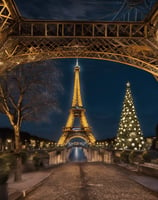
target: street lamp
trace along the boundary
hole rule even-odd
[[[12,141],[9,137],[7,140],[7,143],[6,150],[12,150]]]

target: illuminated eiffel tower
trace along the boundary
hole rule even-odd
[[[91,145],[91,144],[95,143],[96,140],[92,132],[92,130],[88,123],[85,113],[86,110],[85,109],[83,106],[81,95],[80,84],[80,79],[79,75],[80,71],[80,68],[78,64],[78,59],[76,62],[76,65],[74,69],[74,75],[75,73],[74,80],[74,88],[72,102],[72,107],[71,107],[67,122],[66,123],[65,127],[63,129],[61,137],[59,138],[58,145],[61,146],[66,145],[71,139],[76,138],[80,138],[84,140],[89,144]],[[81,126],[77,127],[75,125],[75,119],[79,119],[80,125]]]

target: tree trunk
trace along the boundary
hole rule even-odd
[[[20,127],[17,125],[14,126],[15,142],[15,152],[18,153],[21,151],[21,147],[20,138]]]
[[[21,149],[20,136],[20,130],[19,126],[14,126],[15,141],[15,145],[16,159],[15,175],[14,179],[17,183],[17,181],[21,181],[22,179],[22,163],[20,153]]]
[[[4,200],[8,200],[8,190],[7,183],[3,183],[5,184],[0,184],[0,199]]]
[[[22,165],[21,158],[19,154],[17,154],[16,157],[16,164],[14,177],[14,181],[17,182],[22,180]]]

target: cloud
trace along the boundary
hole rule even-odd
[[[15,0],[16,3],[20,10],[22,15],[27,18],[43,19],[62,20],[102,20],[109,21],[113,19],[114,18],[117,20],[116,16],[121,18],[125,13],[131,15],[131,19],[133,19],[134,12],[133,12],[136,8],[138,14],[143,17],[148,13],[155,1],[156,0],[150,0],[150,5],[145,5],[148,3],[143,3],[137,8],[137,4],[136,7],[131,7],[128,1],[120,0],[112,0],[114,1],[106,0],[108,1],[102,0],[57,0],[59,1],[51,0],[44,1],[42,0],[26,0],[28,1]],[[124,5],[123,7],[121,6]]]

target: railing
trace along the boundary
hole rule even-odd
[[[126,22],[77,22],[79,21],[73,22],[69,22],[39,21],[25,21],[18,24],[17,25],[14,32],[14,35],[25,36],[34,36],[55,37],[87,37],[95,37],[99,38],[116,37],[146,37],[148,32],[147,29],[147,25],[146,25],[142,22],[134,22],[132,23]]]

